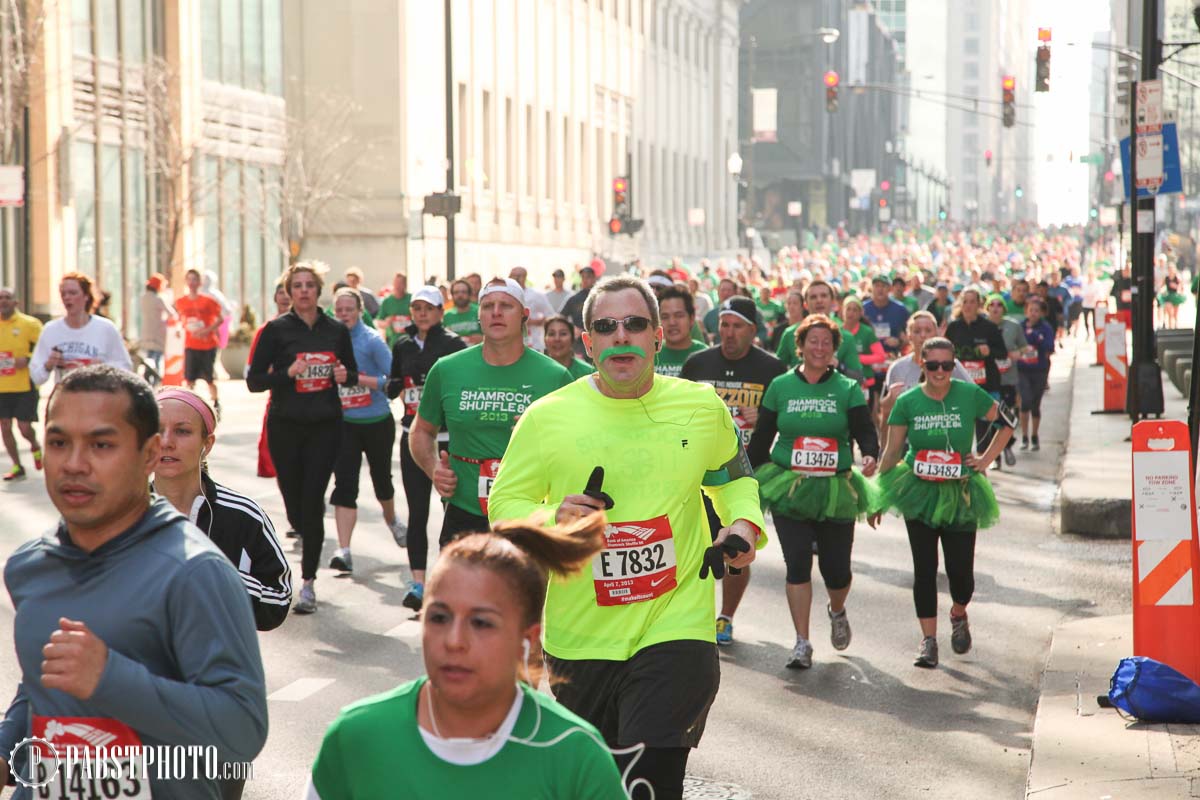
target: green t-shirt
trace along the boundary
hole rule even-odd
[[[769,328],[773,328],[778,321],[786,317],[786,311],[784,307],[778,303],[771,301],[763,302],[759,300],[756,304],[762,318]]]
[[[655,356],[655,370],[657,374],[673,377],[678,377],[687,358],[693,353],[703,350],[707,347],[703,342],[693,339],[688,347],[683,349],[675,349],[664,346]]]
[[[419,416],[436,428],[446,427],[450,440],[450,464],[457,477],[456,491],[448,502],[474,515],[487,515],[487,497],[517,418],[536,400],[573,381],[566,369],[548,357],[528,348],[516,363],[501,368],[485,363],[480,344],[439,359],[428,373],[418,409]]]
[[[872,346],[879,341],[875,333],[872,326],[860,323],[858,329],[855,333],[850,334],[844,326],[842,327],[843,333],[853,339],[860,355],[869,354]]]
[[[698,578],[704,552],[712,541],[700,493],[704,489],[724,525],[741,517],[761,527],[760,548],[766,538],[756,481],[749,475],[730,480],[725,465],[740,452],[737,432],[728,409],[709,385],[654,375],[651,391],[636,399],[613,399],[602,394],[587,380],[581,380],[536,402],[521,418],[514,430],[491,496],[490,520],[523,519],[540,512],[553,517],[563,498],[583,491],[596,465],[605,468],[603,489],[616,503],[607,513],[605,547],[580,574],[550,579],[544,613],[544,645],[549,654],[566,659],[601,659],[624,661],[645,647],[676,640],[715,642],[713,582]]]
[[[596,372],[596,368],[590,364],[578,358],[573,358],[571,365],[566,368],[572,379],[577,379]]]
[[[462,766],[444,761],[427,746],[418,726],[417,707],[425,676],[381,694],[368,697],[343,708],[327,730],[312,769],[311,780],[321,800],[388,800],[401,797],[416,800],[476,800],[480,798],[582,798],[586,800],[625,800],[617,765],[594,727],[547,696],[522,684],[523,702],[509,740],[494,756],[479,764]],[[543,744],[561,736],[562,740],[550,747],[528,746],[511,739],[530,739]],[[575,728],[580,732],[562,736]]]
[[[846,332],[843,326],[842,331],[841,342],[835,355],[838,362],[842,369],[859,376],[863,376],[863,370],[855,337]],[[796,351],[795,336],[795,331],[799,323],[788,327],[782,334],[776,355],[789,369],[799,364],[800,360]]]
[[[469,336],[480,335],[482,331],[478,316],[478,304],[472,303],[466,312],[460,312],[455,309],[445,312],[443,319],[443,326],[448,330],[464,338]]]
[[[410,310],[411,294],[406,294],[399,298],[389,294],[382,300],[377,318],[380,330],[384,332],[389,345],[393,344],[411,321]]]
[[[849,409],[865,405],[863,391],[856,381],[835,371],[825,380],[811,384],[793,370],[773,379],[764,396],[762,407],[776,413],[779,435],[771,451],[771,461],[784,468],[803,465],[803,461],[793,461],[794,455],[806,451],[813,453],[828,452],[828,443],[811,440],[833,439],[837,449],[837,471],[847,470],[854,464],[849,435]]]
[[[919,310],[919,301],[915,297],[906,294],[899,298],[892,298],[896,299],[903,304],[910,314]]]
[[[1024,304],[1018,304],[1009,297],[1004,297],[1003,300],[1005,307],[1005,317],[1023,325],[1025,320],[1025,311]]]
[[[996,402],[980,385],[952,379],[947,396],[941,401],[931,399],[919,385],[908,390],[897,399],[888,418],[888,425],[907,426],[907,440],[910,445],[905,461],[912,467],[918,450],[953,451],[964,457],[974,449],[975,419],[984,418]],[[963,463],[962,470],[964,477],[972,471]]]

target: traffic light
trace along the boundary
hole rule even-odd
[[[1049,45],[1041,45],[1037,51],[1035,76],[1035,92],[1049,92],[1050,68],[1050,60],[1051,54]]]
[[[1117,105],[1119,110],[1123,110],[1128,113],[1131,105],[1130,100],[1133,90],[1133,86],[1137,79],[1139,65],[1121,55],[1122,61],[1117,66]]]
[[[1098,210],[1096,207],[1092,207],[1089,212],[1089,216],[1093,220],[1098,218]]]
[[[838,110],[838,87],[840,80],[837,71],[830,70],[825,73],[823,79],[826,89],[826,111],[832,114]]]
[[[1018,200],[1024,197],[1024,191],[1022,186],[1018,184],[1015,188],[1014,195]]]
[[[939,205],[938,217],[939,221],[944,221],[948,218],[948,214],[944,205]]]
[[[613,209],[609,224],[610,234],[615,235],[622,233],[626,226],[630,216],[629,193],[629,186],[628,179],[624,177],[617,177],[612,180],[613,202]]]
[[[984,151],[985,165],[990,168],[992,164],[993,157],[993,153],[991,149],[988,149]]]
[[[1013,127],[1015,124],[1015,78],[1012,76],[1003,76],[1002,81],[1002,117],[1004,127]]]

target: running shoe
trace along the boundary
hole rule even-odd
[[[424,590],[422,583],[411,582],[402,601],[402,606],[418,612],[423,608],[423,598]]]
[[[36,449],[32,451],[32,455],[34,462],[35,469],[39,471],[43,469],[43,454],[41,449]]]
[[[1028,437],[1022,437],[1022,441],[1020,447],[1021,450],[1024,451],[1029,449],[1029,441]]]
[[[1011,444],[1003,450],[1003,456],[1004,462],[1007,466],[1011,467],[1015,465],[1016,461],[1015,453],[1012,450]]]
[[[12,467],[10,471],[3,476],[3,481],[13,481],[22,479],[26,477],[26,473],[23,467],[17,465]]]
[[[728,646],[733,644],[733,621],[727,617],[719,616],[716,621],[716,644],[723,646]]]
[[[1032,438],[1031,450],[1035,451],[1040,451],[1040,442],[1038,436],[1034,435]]]
[[[831,608],[827,603],[827,612],[831,626],[831,644],[836,651],[844,651],[850,645],[852,633],[847,614],[846,609],[836,613],[832,612]]]
[[[952,628],[951,641],[953,651],[957,654],[965,654],[970,651],[972,644],[972,640],[967,615],[964,614],[962,617],[950,616]]]
[[[807,639],[798,636],[788,661],[785,666],[790,669],[809,669],[812,665],[812,661],[813,649],[811,644]]]
[[[329,567],[344,573],[351,573],[353,569],[351,553],[348,548],[339,548],[329,562]]]
[[[300,589],[299,598],[293,609],[296,614],[301,614],[305,615],[315,613],[317,609],[317,603],[315,593],[315,588],[311,582],[305,582]]]
[[[930,636],[923,639],[920,645],[917,656],[913,666],[932,669],[938,666],[938,645],[936,637]]]
[[[388,526],[393,536],[395,543],[402,548],[406,547],[407,537],[407,528],[405,524],[401,522],[397,516],[389,526]]]

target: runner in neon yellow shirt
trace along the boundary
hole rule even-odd
[[[712,620],[715,613],[713,585],[700,577],[702,564],[722,563],[717,546],[750,545],[728,561],[734,568],[748,565],[765,540],[758,490],[728,411],[710,386],[654,374],[653,356],[662,339],[657,302],[645,282],[620,275],[596,285],[584,308],[584,341],[599,371],[533,403],[515,428],[492,491],[488,514],[492,520],[525,518],[539,512],[562,522],[606,508],[599,492],[580,494],[597,465],[605,469],[602,491],[612,497],[605,547],[585,574],[552,580],[545,609],[544,645],[552,675],[565,681],[551,683],[561,703],[599,728],[610,745],[623,746],[644,742],[648,748],[631,775],[647,777],[660,796],[679,796],[689,749],[698,745],[720,678]],[[696,495],[704,487],[725,526],[713,541]]]

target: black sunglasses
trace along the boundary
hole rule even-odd
[[[650,327],[651,321],[648,317],[632,315],[620,320],[612,318],[600,318],[592,321],[591,328],[594,333],[605,335],[614,334],[617,330],[621,324],[628,333],[640,333],[645,331]]]
[[[952,372],[955,366],[955,360],[939,361],[925,360],[924,365],[926,371],[939,371]]]

